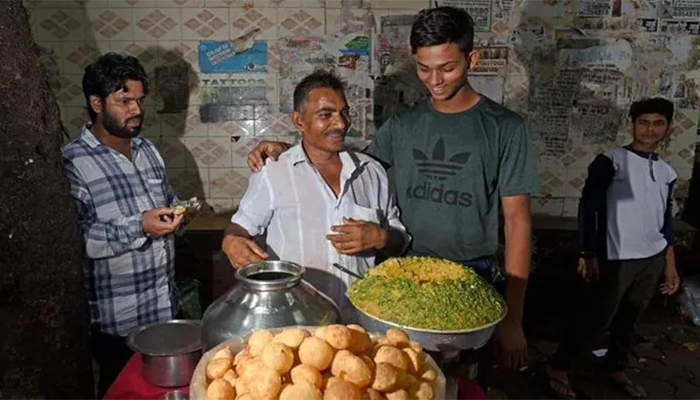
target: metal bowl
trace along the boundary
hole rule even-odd
[[[127,344],[132,350],[141,353],[143,364],[143,375],[145,380],[153,385],[161,387],[179,387],[188,385],[195,368],[202,354],[200,321],[188,320],[171,320],[169,321],[153,323],[137,328],[128,335]]]
[[[403,330],[409,335],[410,339],[420,343],[423,348],[428,351],[442,353],[446,355],[469,349],[477,349],[485,345],[492,336],[496,326],[507,314],[507,307],[504,302],[504,309],[500,317],[488,324],[475,328],[460,330],[435,330],[414,328],[381,319],[370,314],[353,305],[357,311],[359,323],[369,331],[378,332],[384,332],[390,328],[398,328]]]

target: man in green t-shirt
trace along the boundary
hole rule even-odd
[[[411,254],[446,258],[472,267],[497,287],[503,279],[493,262],[498,247],[499,201],[503,211],[505,238],[506,297],[509,313],[496,331],[503,366],[517,368],[525,361],[527,345],[522,330],[522,311],[530,267],[531,229],[529,198],[539,187],[537,172],[528,133],[523,120],[518,114],[475,92],[468,82],[467,73],[477,62],[480,54],[473,49],[474,22],[465,10],[449,7],[439,7],[421,11],[412,27],[410,43],[416,59],[418,76],[431,93],[429,100],[391,117],[379,130],[369,148],[369,153],[394,170],[398,203],[402,212],[402,220],[413,238]],[[255,171],[261,168],[266,157],[274,158],[288,147],[283,143],[263,141],[249,154],[248,165]]]

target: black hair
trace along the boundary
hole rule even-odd
[[[668,124],[671,124],[674,112],[674,106],[672,102],[660,97],[650,98],[634,102],[630,107],[629,116],[634,123],[641,115],[648,114],[657,113],[664,116],[666,119]]]
[[[293,107],[296,112],[301,112],[304,104],[307,99],[310,92],[314,89],[323,88],[327,88],[339,91],[344,94],[345,85],[340,78],[331,72],[323,70],[316,70],[301,80],[295,87],[293,95]]]
[[[454,7],[445,6],[421,10],[412,26],[410,37],[410,42],[412,53],[415,54],[419,48],[424,47],[453,43],[457,44],[461,52],[467,54],[473,50],[474,44],[474,22],[472,18],[466,10]]]
[[[104,101],[111,94],[121,90],[127,90],[127,81],[131,80],[140,81],[143,86],[145,95],[148,93],[150,84],[147,74],[137,58],[126,55],[126,56],[110,52],[101,56],[93,63],[87,66],[82,81],[82,85],[83,91],[87,105],[88,112],[93,123],[96,121],[96,115],[90,104],[90,96],[95,95]]]

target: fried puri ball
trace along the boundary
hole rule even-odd
[[[347,325],[352,335],[351,347],[348,349],[355,354],[360,354],[364,353],[368,351],[372,348],[373,344],[371,339],[367,332],[361,326],[357,325]]]
[[[323,380],[322,389],[324,392],[331,383],[340,379],[334,376],[328,372],[328,373],[322,375]]]
[[[231,368],[232,364],[232,360],[225,358],[221,358],[210,361],[207,365],[205,371],[206,375],[209,380],[214,380],[223,377],[226,372]]]
[[[172,213],[176,216],[184,214],[187,210],[187,208],[183,206],[179,205],[178,205],[174,207]]]
[[[239,370],[237,370],[240,378],[241,379],[247,382],[254,378],[260,369],[265,368],[264,364],[259,359],[255,358],[250,360],[243,364],[241,364]]]
[[[430,382],[434,382],[437,378],[437,374],[435,370],[431,369],[427,369],[421,376],[421,380]]]
[[[373,376],[372,371],[368,365],[359,357],[346,350],[341,350],[336,354],[331,367],[331,371],[333,375],[341,379],[355,384],[360,389],[367,387],[372,383]]]
[[[323,400],[323,395],[318,387],[317,387],[304,382],[299,384],[294,384],[286,386],[282,391],[279,397],[279,400]]]
[[[301,363],[314,367],[320,371],[323,371],[329,367],[333,360],[334,352],[332,347],[324,340],[317,337],[307,337],[300,345],[298,354]]]
[[[349,349],[353,343],[353,337],[352,333],[350,329],[343,325],[336,324],[327,326],[325,331],[324,338],[334,349],[339,350]]]
[[[262,366],[264,367],[258,369],[254,377],[254,381],[248,381],[248,387],[251,394],[258,399],[271,399],[276,397],[279,393],[281,389],[282,383],[280,374],[274,369]]]
[[[346,325],[348,329],[356,330],[362,332],[367,333],[367,330],[363,327],[361,325],[355,324],[350,324]]]
[[[293,349],[282,343],[270,342],[264,348],[261,356],[261,360],[264,365],[277,371],[281,375],[285,374],[290,371],[294,363],[294,354]]]
[[[258,330],[252,334],[249,338],[247,343],[249,348],[250,354],[255,357],[260,356],[266,344],[271,341],[274,337],[272,333],[266,330]]]
[[[384,336],[380,337],[376,340],[376,346],[374,347],[377,347],[385,345],[391,345],[391,342]]]
[[[362,396],[360,389],[352,383],[339,379],[330,381],[326,389],[323,396],[323,400],[361,400]]]
[[[423,365],[423,356],[418,353],[414,350],[408,347],[401,350],[407,355],[410,360],[411,364],[409,369],[409,373],[416,374],[422,371]]]
[[[220,378],[218,379],[214,379],[209,385],[207,389],[207,400],[233,400],[235,397],[235,389],[225,380]]]
[[[370,369],[373,373],[376,367],[375,363],[372,359],[372,358],[366,355],[360,355],[359,357],[361,358]]]
[[[402,374],[403,372],[390,363],[382,362],[381,363],[377,363],[375,373],[374,380],[371,386],[371,388],[383,392],[392,392],[400,388],[402,381]]]
[[[409,389],[415,386],[416,386],[421,382],[413,375],[408,373],[404,373],[401,375],[401,379],[400,386],[402,388]]]
[[[222,379],[226,380],[231,386],[235,387],[236,383],[238,379],[238,376],[234,370],[229,370],[223,375]]]
[[[422,354],[423,352],[423,348],[418,342],[414,341],[410,341],[408,346],[419,354]]]
[[[249,387],[247,383],[241,378],[236,381],[235,387],[235,391],[239,397],[250,393]]]
[[[421,382],[416,385],[412,386],[409,390],[409,394],[411,398],[419,400],[433,400],[435,397],[435,393],[432,385],[426,382]]]
[[[390,343],[394,346],[401,348],[409,345],[410,340],[407,334],[403,330],[396,328],[391,328],[386,331],[386,337]]]
[[[290,373],[292,384],[308,383],[318,388],[323,388],[323,377],[318,369],[309,365],[301,364],[292,368]]]
[[[246,349],[236,354],[233,360],[233,364],[236,368],[238,374],[240,375],[240,371],[238,371],[239,367],[243,364],[247,364],[246,363],[254,358],[250,353],[248,349]]]
[[[383,393],[380,392],[374,389],[370,388],[363,394],[363,400],[385,400],[386,398]]]
[[[274,336],[272,340],[274,342],[281,343],[293,349],[298,349],[300,345],[304,339],[310,336],[309,332],[303,329],[295,328],[286,329]]]
[[[387,400],[409,400],[410,396],[407,390],[403,389],[400,389],[394,392],[386,393],[386,396]]]
[[[222,349],[216,352],[212,358],[212,360],[221,359],[223,359],[221,358],[233,360],[233,355],[229,347],[227,346]]]
[[[411,367],[411,361],[406,353],[399,349],[395,347],[391,346],[382,346],[378,348],[374,358],[375,363],[386,362],[391,364],[400,369],[404,371],[409,371]]]
[[[322,327],[318,327],[314,332],[313,336],[326,340],[325,339],[326,326],[320,326]]]

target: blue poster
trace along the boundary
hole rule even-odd
[[[202,73],[235,73],[266,72],[267,56],[267,41],[255,41],[251,48],[237,54],[234,52],[232,42],[228,41],[201,41],[199,45],[199,66]]]

